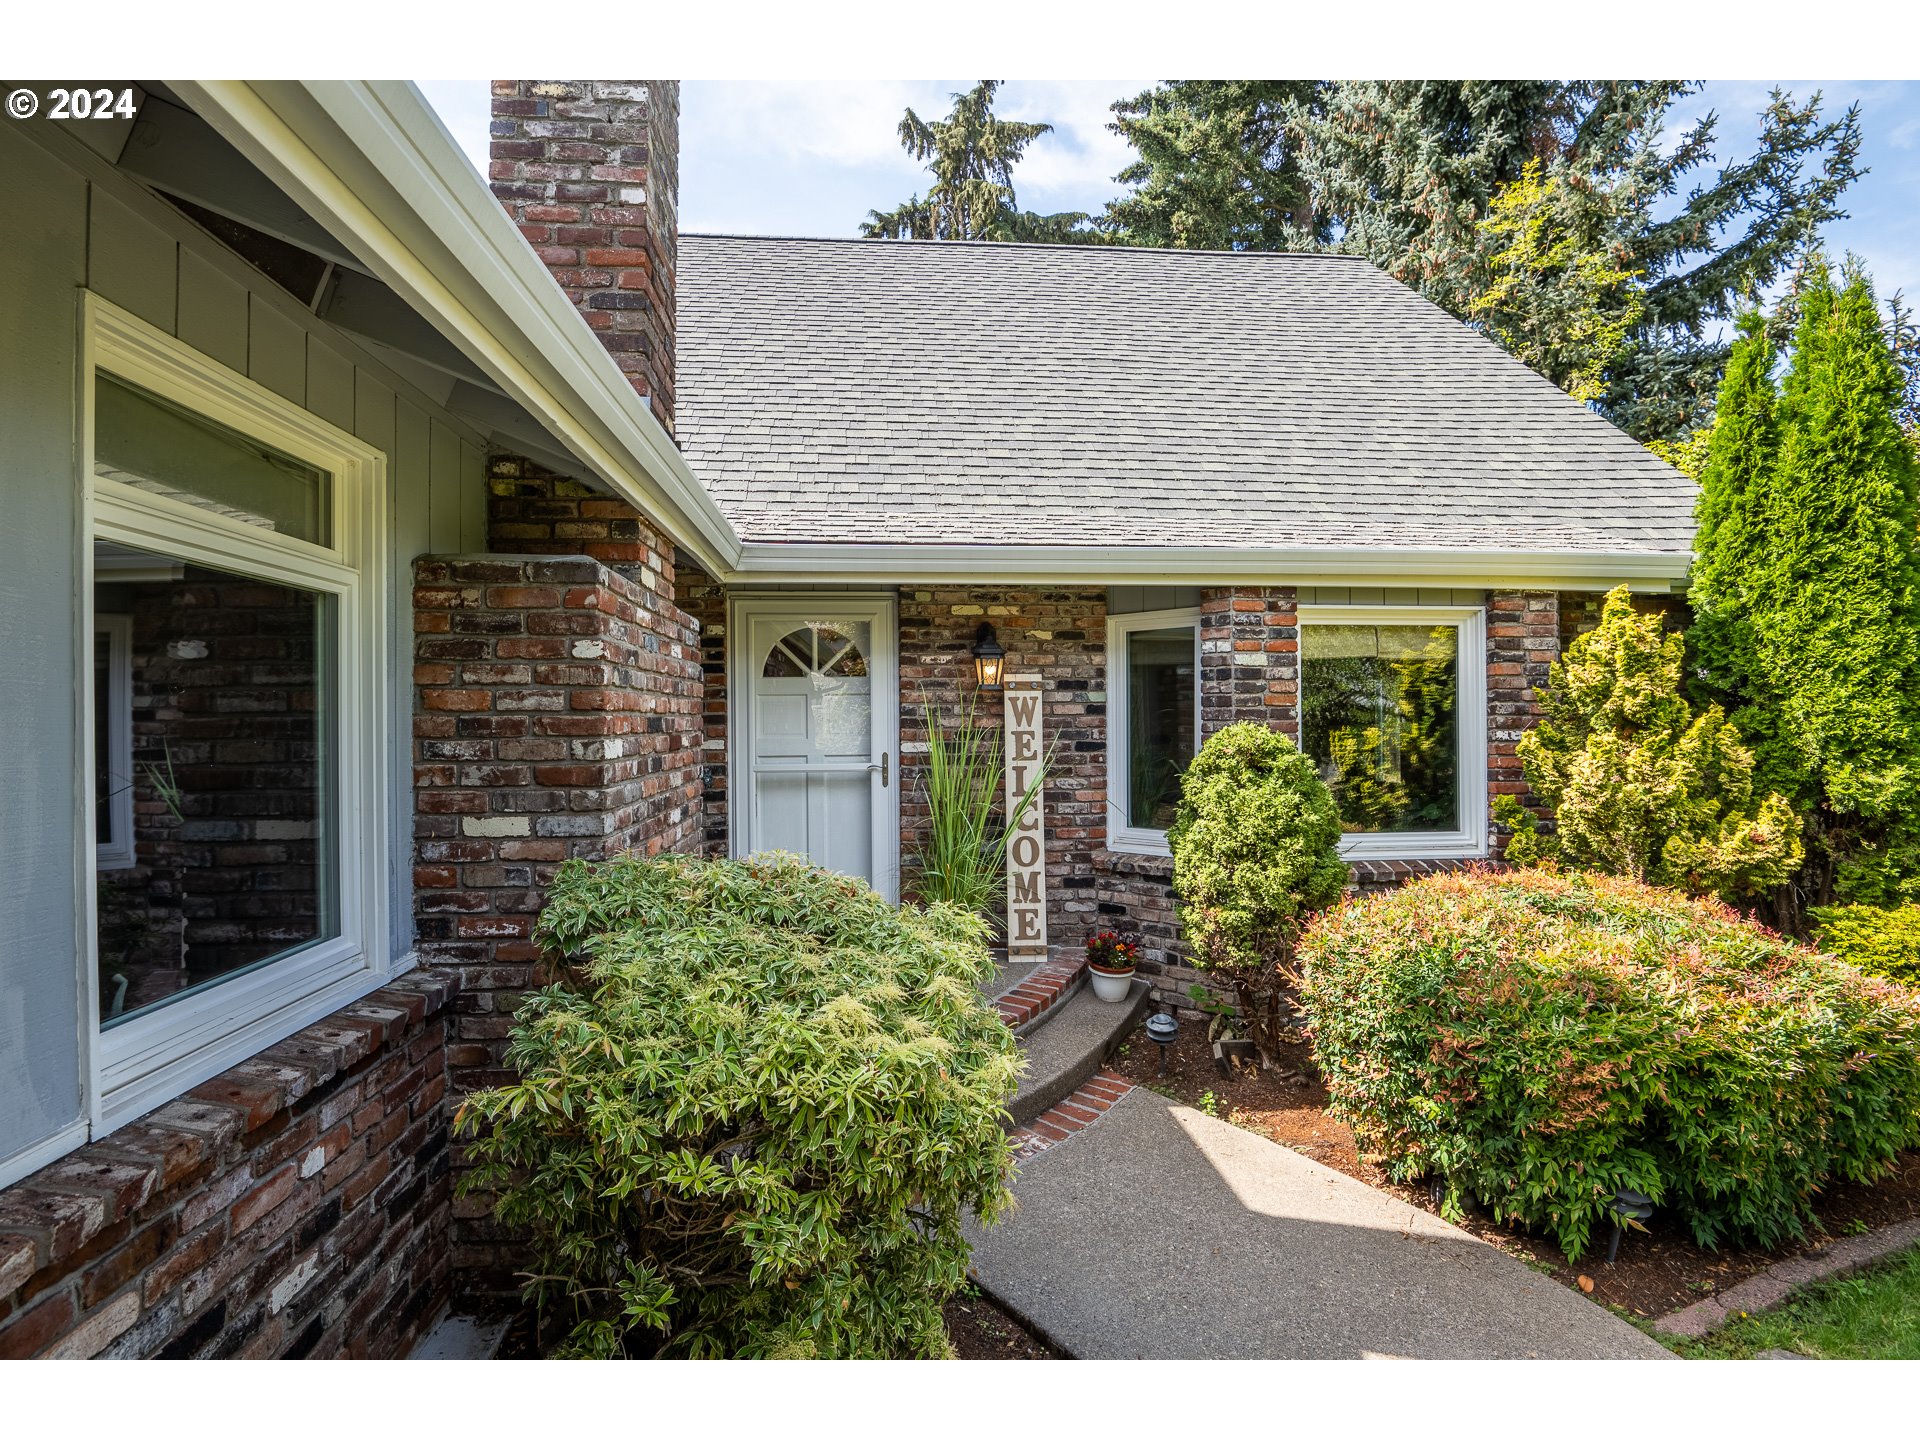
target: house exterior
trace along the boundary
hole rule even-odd
[[[457,1097],[500,1077],[514,999],[536,981],[532,925],[553,867],[572,855],[788,849],[910,895],[927,724],[977,699],[973,649],[990,626],[1054,756],[1042,803],[1045,936],[1063,954],[1099,927],[1137,930],[1160,988],[1185,991],[1164,834],[1181,763],[1219,725],[1250,718],[1294,734],[1337,786],[1359,885],[1499,854],[1487,797],[1523,789],[1512,754],[1546,666],[1601,592],[1623,581],[1657,595],[1685,580],[1690,484],[1481,338],[1360,262],[1340,258],[685,236],[675,222],[677,89],[665,81],[496,81],[491,194],[411,86],[389,83],[143,82],[105,116],[0,126],[0,184],[19,216],[0,275],[0,729],[9,800],[0,847],[0,1355],[404,1355],[452,1297],[509,1290],[514,1249],[479,1198],[455,1199]]]

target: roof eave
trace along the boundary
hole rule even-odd
[[[174,81],[183,99],[535,417],[613,491],[659,524],[696,562],[718,576],[733,572],[742,546],[730,522],[688,467],[673,442],[557,286],[413,85],[402,81]]]
[[[743,545],[739,579],[761,582],[972,583],[1074,583],[1091,585],[1362,584],[1558,589],[1603,589],[1624,583],[1636,590],[1661,593],[1684,586],[1691,558],[1688,553],[1665,551],[1520,550],[1497,548],[1320,547],[1036,546],[750,543]]]

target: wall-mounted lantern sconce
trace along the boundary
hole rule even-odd
[[[1002,690],[1005,664],[1005,651],[998,641],[994,627],[989,622],[981,622],[971,652],[974,657],[978,687],[985,692]]]

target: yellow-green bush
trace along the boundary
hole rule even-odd
[[[1001,1124],[1019,1064],[1015,1041],[976,988],[991,969],[980,919],[951,906],[893,908],[862,883],[778,855],[745,861],[622,858],[596,865],[569,861],[556,876],[537,936],[569,965],[572,980],[528,996],[517,1011],[507,1058],[519,1080],[469,1097],[459,1118],[477,1164],[468,1189],[499,1194],[497,1216],[533,1245],[531,1296],[568,1330],[562,1353],[585,1355],[932,1357],[948,1353],[940,1308],[964,1282],[969,1252],[959,1224],[969,1208],[990,1224],[1010,1207],[1011,1150]]]
[[[1822,949],[1867,971],[1912,985],[1920,985],[1920,905],[1911,904],[1888,909],[1854,905],[1819,908],[1811,912],[1817,927],[1817,940]]]
[[[1547,1229],[1571,1258],[1588,1248],[1618,1188],[1638,1190],[1687,1222],[1698,1242],[1775,1245],[1804,1234],[1814,1197],[1828,1180],[1873,1181],[1920,1138],[1920,995],[1772,934],[1723,905],[1617,878],[1588,874],[1481,871],[1434,877],[1326,913],[1303,938],[1304,998],[1335,1111],[1398,1180],[1443,1177],[1451,1202],[1469,1195],[1498,1216]]]

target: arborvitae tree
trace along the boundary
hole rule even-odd
[[[1678,634],[1664,634],[1660,617],[1635,611],[1624,585],[1607,596],[1598,628],[1576,639],[1551,668],[1548,688],[1539,696],[1544,717],[1518,744],[1527,785],[1554,814],[1555,829],[1545,834],[1512,795],[1497,797],[1495,817],[1515,829],[1507,858],[1522,865],[1551,860],[1704,894],[1752,895],[1776,888],[1799,868],[1803,857],[1799,818],[1780,794],[1755,795],[1753,759],[1717,704],[1695,717],[1684,695],[1685,640]]]
[[[1093,237],[1084,232],[1085,213],[1042,215],[1019,210],[1011,172],[1031,142],[1054,128],[1048,123],[1002,120],[991,110],[1000,81],[985,80],[966,93],[953,95],[954,107],[945,120],[924,121],[909,107],[898,129],[902,146],[916,159],[926,162],[935,180],[924,198],[917,195],[889,212],[871,211],[860,229],[869,238],[914,239],[1065,241]]]
[[[1731,706],[1736,725],[1750,738],[1771,732],[1767,711],[1744,708],[1760,665],[1754,648],[1752,579],[1755,563],[1767,538],[1761,519],[1763,501],[1778,459],[1777,392],[1773,372],[1776,355],[1764,318],[1753,313],[1742,317],[1719,394],[1712,426],[1695,433],[1708,439],[1696,508],[1695,554],[1687,596],[1694,615],[1690,638],[1696,659],[1695,692],[1702,698]]]
[[[1130,142],[1141,157],[1118,174],[1118,182],[1138,188],[1109,205],[1105,223],[1134,245],[1197,249],[1290,249],[1288,236],[1302,232],[1324,239],[1287,138],[1286,110],[1289,103],[1311,103],[1318,81],[1165,81],[1132,98],[1114,102],[1111,129]]]
[[[1897,424],[1902,382],[1867,279],[1856,267],[1837,288],[1824,265],[1814,266],[1802,290],[1790,364],[1776,403],[1766,374],[1772,358],[1758,324],[1749,321],[1725,385],[1702,495],[1693,638],[1704,680],[1738,698],[1737,720],[1754,743],[1760,783],[1788,795],[1807,818],[1810,855],[1794,889],[1780,897],[1780,923],[1803,929],[1804,907],[1836,900],[1881,903],[1920,897],[1920,463]]]

